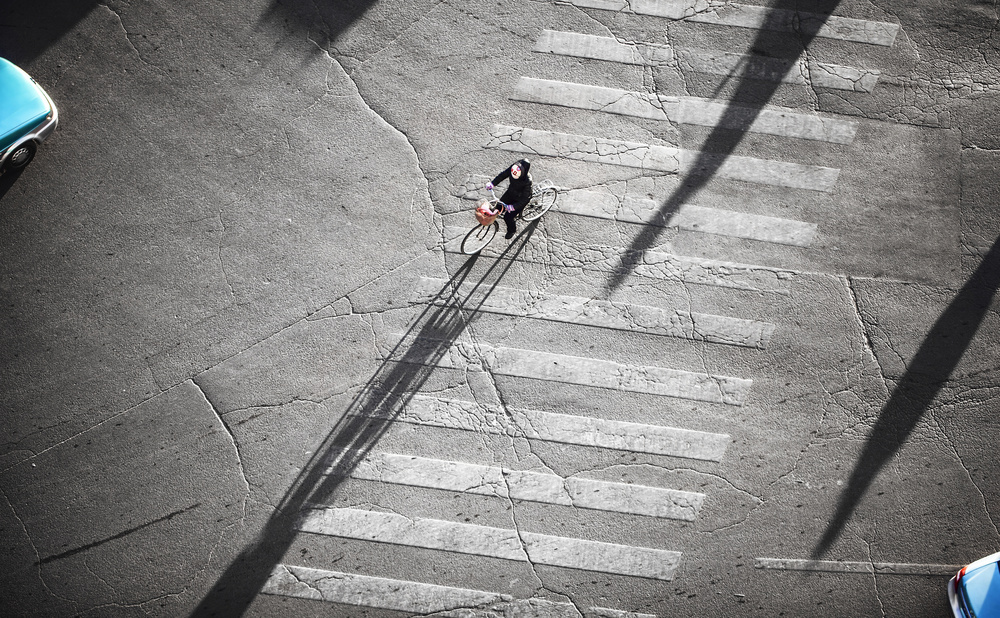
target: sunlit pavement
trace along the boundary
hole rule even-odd
[[[2,451],[3,615],[504,616],[947,616],[946,581],[961,565],[998,550],[994,458],[998,347],[997,95],[1000,73],[993,8],[820,2],[712,5],[676,0],[491,3],[407,2],[78,5],[48,1],[0,10],[0,54],[24,67],[54,97],[61,124],[24,173],[1,175],[4,447]],[[470,258],[459,251],[486,181],[520,157],[561,190],[555,209]]]

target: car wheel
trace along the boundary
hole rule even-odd
[[[16,170],[23,168],[32,160],[37,148],[36,144],[32,141],[28,141],[16,147],[10,155],[7,161],[7,169]]]

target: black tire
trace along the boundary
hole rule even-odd
[[[37,149],[35,142],[29,141],[16,146],[11,152],[6,161],[6,168],[10,170],[18,170],[23,168],[29,164],[33,158]]]
[[[521,213],[522,220],[527,221],[533,221],[539,218],[547,212],[555,203],[557,198],[558,192],[555,187],[545,187],[539,191],[537,195],[533,196],[531,200]]]
[[[493,223],[487,226],[479,225],[475,226],[465,237],[462,242],[461,247],[462,253],[469,255],[477,254],[492,241],[497,233],[499,227],[498,222],[494,221]]]

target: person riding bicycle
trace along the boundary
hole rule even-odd
[[[510,181],[508,187],[499,200],[505,205],[504,221],[507,227],[505,238],[510,240],[516,232],[516,226],[515,219],[529,202],[532,196],[532,180],[529,172],[530,162],[526,159],[520,159],[496,176],[492,181],[487,184],[487,189],[492,190],[494,186],[506,180]]]

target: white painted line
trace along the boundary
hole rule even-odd
[[[678,65],[681,69],[702,73],[729,76],[742,75],[750,79],[868,93],[872,92],[880,76],[880,71],[810,61],[804,57],[791,60],[733,53],[715,50],[695,49],[684,49],[677,52]]]
[[[672,63],[674,58],[673,51],[670,46],[647,43],[623,42],[613,38],[559,31],[543,30],[533,49],[536,52],[615,62],[634,65],[658,66]]]
[[[349,508],[305,509],[297,527],[300,531],[331,536],[497,558],[553,566],[670,581],[679,562],[681,552],[623,545],[431,519],[408,518],[401,515]]]
[[[325,570],[291,565],[278,564],[265,584],[261,593],[349,605],[401,611],[413,614],[458,618],[484,618],[500,616],[511,617],[580,618],[579,609],[572,604],[541,599],[516,599],[506,594]],[[650,614],[641,614],[600,607],[590,607],[587,615],[597,618],[657,618]]]
[[[425,348],[435,350],[435,354],[415,354],[418,363],[438,367],[467,370],[484,368],[495,374],[603,388],[739,406],[743,405],[753,380],[680,370],[656,366],[622,364],[612,361],[506,347],[494,347],[486,344],[463,341],[445,342],[435,339],[418,337],[407,341],[403,348],[410,350]],[[394,349],[402,335],[397,335],[397,340],[388,342]],[[405,357],[389,359],[401,362],[409,362]]]
[[[278,564],[261,591],[266,594],[302,598],[356,606],[361,606],[424,614],[435,614],[452,610],[484,607],[503,601],[509,601],[511,597],[498,593],[337,572],[290,565]]]
[[[693,97],[680,97],[677,123],[711,127],[721,126],[728,129],[749,131],[786,137],[845,144],[852,144],[858,127],[856,122],[824,117],[812,114],[806,114],[783,108],[769,107],[758,109],[737,106],[722,102]]]
[[[965,565],[922,564],[910,563],[863,562],[765,558],[756,558],[755,567],[761,569],[808,571],[835,572],[846,573],[898,575],[929,575],[952,576]]]
[[[885,46],[891,46],[899,29],[897,24],[836,16],[776,9],[760,6],[746,5],[729,2],[714,2],[702,0],[569,0],[575,6],[625,12],[720,25],[785,32],[802,33],[823,38]]]
[[[549,267],[574,268],[605,273],[616,273],[624,262],[630,263],[634,275],[660,281],[673,281],[694,284],[788,295],[790,283],[799,273],[794,270],[683,256],[659,251],[646,250],[639,255],[630,254],[621,247],[581,244],[555,237],[544,237],[536,232],[517,256],[519,261],[544,265]],[[445,227],[444,252],[460,253],[459,247],[461,240],[475,222],[470,213],[469,228]],[[483,256],[498,257],[507,245],[501,237],[482,251]],[[561,210],[561,202],[555,208]]]
[[[533,48],[535,52],[645,66],[657,66],[675,63],[680,69],[702,73],[729,76],[741,75],[750,79],[861,92],[872,92],[880,76],[880,71],[816,62],[803,55],[795,59],[773,58],[714,50],[690,48],[678,49],[676,55],[671,47],[648,43],[622,42],[615,38],[544,30]]]
[[[796,112],[792,110],[773,107],[758,109],[733,105],[724,102],[692,97],[675,97],[567,82],[521,77],[512,98],[516,100],[617,114],[692,125],[712,127],[721,126],[728,129],[761,133],[793,138],[848,144],[853,143],[858,123]]]
[[[701,171],[695,166],[711,166],[713,176],[759,184],[828,192],[832,190],[839,174],[839,169],[738,156],[727,156],[663,146],[502,125],[494,125],[492,139],[485,146],[509,151],[629,167],[675,174]]]
[[[678,107],[678,97],[666,97],[645,93],[559,81],[522,77],[518,81],[513,99],[522,101],[598,111],[657,120],[666,120],[674,115],[669,113],[669,107]]]
[[[487,406],[472,402],[416,395],[397,416],[387,412],[377,416],[409,423],[475,432],[526,438],[571,445],[587,446],[674,457],[710,461],[721,461],[731,440],[729,435],[696,431],[665,426],[618,421],[516,408],[505,409]]]
[[[660,204],[652,200],[628,197],[623,199],[611,194],[580,190],[569,190],[560,198],[559,211],[609,220],[670,227],[693,231],[795,246],[810,247],[814,241],[817,228],[815,224],[780,218],[750,214],[685,204],[667,217],[661,215]]]
[[[551,474],[388,453],[368,453],[347,472],[351,477],[364,480],[514,499],[540,503],[688,521],[695,521],[705,498],[704,494],[639,485],[602,481],[573,476],[566,478]],[[328,473],[337,473],[336,468],[331,468]]]
[[[483,293],[475,295],[475,305],[478,311],[558,322],[680,338],[696,341],[764,349],[775,329],[772,323],[626,303],[551,294],[496,286]],[[449,300],[437,294],[447,283],[444,279],[422,278],[415,301],[447,305]],[[469,286],[463,286],[459,293],[464,298],[473,298]]]
[[[657,616],[652,614],[630,612],[626,611],[604,608],[590,608],[588,616],[592,616],[594,618],[657,618]]]

